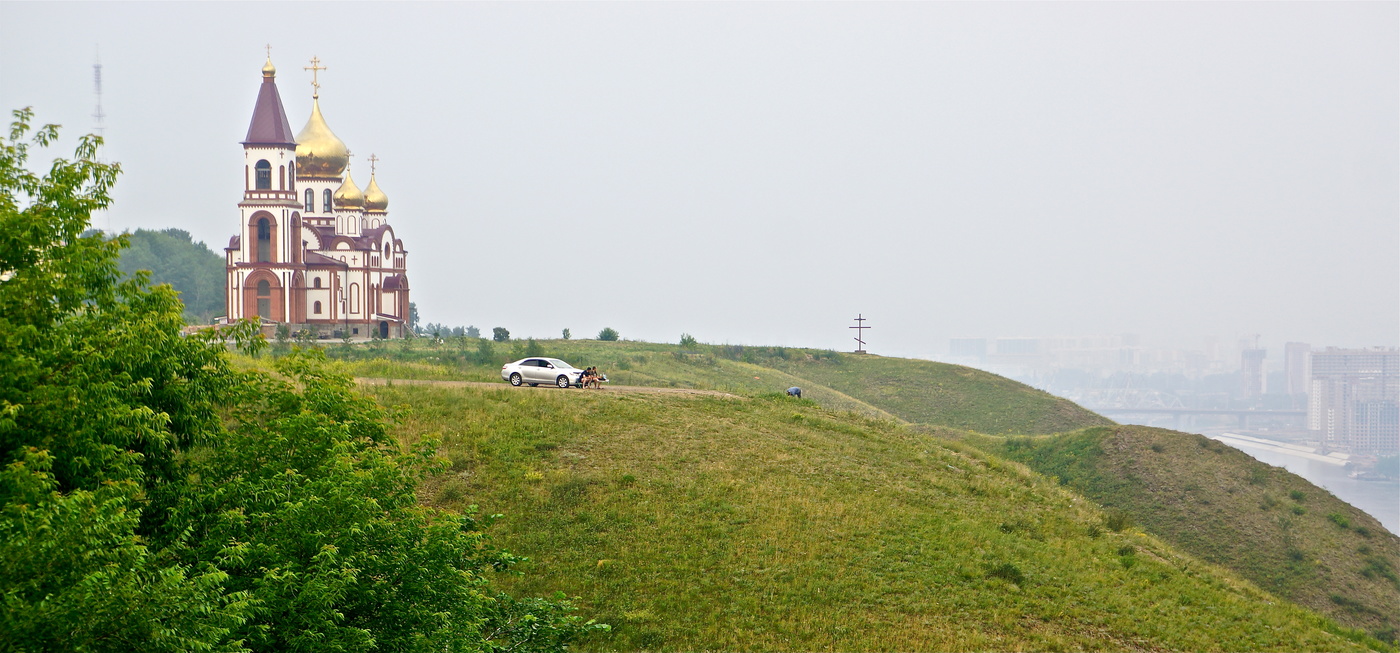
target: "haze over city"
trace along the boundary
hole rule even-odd
[[[515,336],[556,337],[566,327],[585,338],[607,325],[628,338],[674,342],[685,331],[706,342],[853,349],[848,327],[859,312],[871,320],[870,350],[883,354],[939,358],[951,338],[1136,333],[1147,339],[1263,336],[1266,343],[1360,346],[1400,345],[1400,11],[1396,3],[704,4],[6,4],[0,5],[0,108],[34,107],[39,121],[64,124],[63,156],[77,135],[94,129],[92,64],[103,64],[106,157],[124,165],[113,208],[95,222],[107,230],[179,227],[220,253],[236,229],[243,161],[240,150],[269,43],[283,100],[297,130],[311,111],[309,58],[321,58],[321,105],[328,124],[354,153],[352,170],[363,184],[373,152],[399,237],[410,249],[409,277],[423,321],[510,329]]]

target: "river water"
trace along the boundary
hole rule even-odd
[[[1400,534],[1400,482],[1364,481],[1350,478],[1344,466],[1310,459],[1275,450],[1244,445],[1239,440],[1220,440],[1249,454],[1256,459],[1271,465],[1282,467],[1329,491],[1340,499],[1360,509],[1376,518],[1392,533]]]

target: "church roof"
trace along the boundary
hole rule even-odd
[[[397,274],[388,277],[383,280],[382,289],[387,291],[389,290],[408,289],[408,283],[405,275]]]
[[[364,229],[356,243],[357,248],[362,249],[379,249],[379,242],[382,236],[383,232],[389,229],[389,225],[379,225],[381,226]]]
[[[241,235],[235,235],[231,237],[227,250],[236,250],[241,248]]]
[[[304,253],[303,260],[306,266],[317,267],[348,267],[346,263],[317,253],[308,251]]]
[[[275,71],[264,67],[263,79],[248,132],[244,144],[295,146],[294,136],[285,113],[275,81]]]

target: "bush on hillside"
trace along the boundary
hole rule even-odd
[[[493,330],[493,335],[492,339],[496,342],[508,342],[510,339],[510,334],[509,330],[503,327],[495,327]]]
[[[611,327],[606,327],[597,334],[597,339],[601,341],[618,341],[620,333]]]

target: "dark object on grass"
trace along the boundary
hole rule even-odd
[[[802,395],[802,391],[800,387],[793,386],[787,389],[787,395],[801,399]]]

